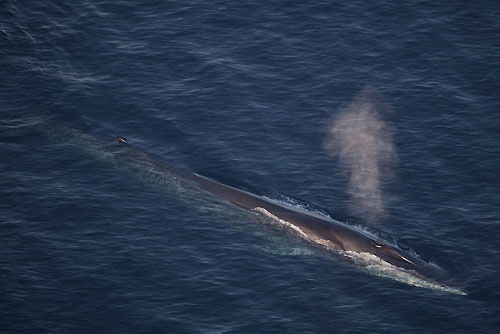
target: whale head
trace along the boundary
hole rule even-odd
[[[418,271],[421,266],[421,261],[413,256],[402,252],[402,251],[378,241],[372,240],[368,246],[369,247],[368,252],[393,265],[399,267],[406,269]]]

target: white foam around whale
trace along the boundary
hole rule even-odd
[[[356,266],[369,274],[376,276],[388,278],[403,283],[413,286],[446,292],[461,295],[467,295],[467,293],[457,288],[451,287],[427,280],[419,276],[413,271],[398,267],[391,264],[370,253],[359,253],[352,251],[341,251],[328,248],[332,251],[349,258]],[[312,242],[312,240],[298,227],[291,223],[279,218],[263,208],[258,207],[253,209],[253,210],[261,213],[270,218],[281,225],[294,231],[301,237]]]
[[[430,281],[418,276],[414,271],[398,267],[391,264],[370,253],[360,253],[349,251],[337,251],[341,254],[349,258],[357,265],[369,274],[377,276],[389,278],[406,284],[418,287],[441,291],[461,295],[466,295],[468,293],[458,288],[448,286],[435,282]]]
[[[253,210],[261,213],[275,221],[280,224],[298,233],[298,235],[307,240],[311,240],[310,239],[300,228],[295,225],[288,222],[274,215],[265,209],[260,207],[257,207],[253,209]]]

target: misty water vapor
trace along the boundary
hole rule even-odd
[[[393,142],[394,128],[384,118],[393,112],[392,107],[384,101],[381,95],[374,88],[366,87],[354,97],[350,103],[334,118],[329,126],[327,135],[324,144],[325,149],[331,154],[338,157],[342,171],[349,179],[350,209],[352,213],[370,223],[376,223],[389,216],[384,204],[383,184],[394,175],[393,168],[397,161],[397,157]]]

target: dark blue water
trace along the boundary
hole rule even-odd
[[[0,241],[0,333],[394,333],[487,333],[496,331],[500,321],[500,189],[500,102],[498,97],[500,72],[500,6],[497,1],[459,2],[287,1],[195,1],[4,1],[0,6]],[[94,139],[103,145],[116,145],[112,136],[122,136],[152,157],[273,198],[289,200],[352,225],[360,225],[440,266],[467,295],[414,286],[331,260],[288,235],[282,235],[235,213],[218,214],[162,190],[163,186],[106,161],[106,150],[94,152],[88,148]],[[330,123],[365,85],[373,86],[395,110],[389,120],[395,130],[392,138],[398,162],[384,192],[388,217],[377,225],[369,225],[349,210],[348,176],[340,171],[339,160],[325,152],[323,142]],[[90,137],[77,142],[44,135],[39,126],[48,123],[73,128]]]

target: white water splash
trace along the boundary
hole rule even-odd
[[[307,240],[310,240],[308,236],[298,227],[274,215],[265,209],[260,207],[257,207],[251,210],[259,212],[261,213],[275,221],[280,224],[298,233],[298,235]]]
[[[360,253],[349,251],[339,251],[338,253],[347,257],[357,265],[361,269],[372,275],[388,278],[403,283],[413,286],[446,292],[461,295],[466,295],[468,293],[458,288],[452,287],[428,280],[418,276],[413,271],[404,269],[391,264],[370,253]]]
[[[316,242],[335,254],[347,257],[361,270],[371,275],[387,278],[409,285],[434,290],[461,295],[468,295],[465,291],[429,280],[423,277],[419,276],[416,272],[395,266],[370,253],[359,253],[351,251],[341,251],[328,247],[327,243]],[[263,208],[257,207],[252,210],[261,213],[270,218],[277,223],[295,232],[301,237],[307,241],[315,243],[298,227],[284,220],[279,218]],[[305,252],[301,249],[301,252],[293,255],[310,255],[314,252],[309,253]],[[414,256],[419,257],[415,253]]]

